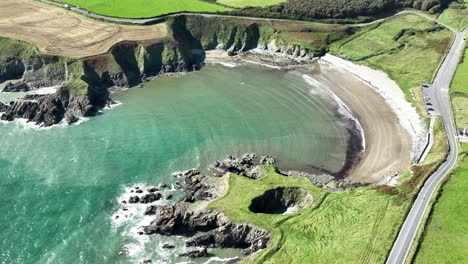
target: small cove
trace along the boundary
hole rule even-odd
[[[113,227],[111,217],[119,207],[117,198],[121,196],[125,187],[138,183],[156,185],[161,182],[175,183],[170,174],[174,171],[198,167],[203,170],[211,162],[227,155],[249,152],[272,155],[278,158],[280,167],[301,170],[311,167],[318,167],[334,172],[339,171],[345,159],[348,135],[345,127],[337,117],[333,107],[311,91],[312,87],[300,75],[249,64],[233,68],[216,65],[205,67],[202,71],[172,78],[160,77],[146,84],[144,89],[135,88],[115,93],[112,98],[123,104],[77,126],[36,130],[17,123],[0,124],[0,170],[3,174],[0,189],[1,210],[0,225],[3,231],[0,238],[0,256],[10,263],[38,262],[65,263],[107,263],[111,262],[126,263],[147,256],[157,259],[175,260],[171,251],[153,250],[161,241],[161,237],[151,237],[144,250],[134,256],[126,257],[118,255],[122,248],[136,243],[133,238],[123,235],[128,226]]]

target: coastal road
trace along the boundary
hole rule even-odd
[[[156,17],[144,18],[125,18],[115,17],[97,14],[89,11],[85,9],[69,5],[68,5],[67,9],[69,10],[94,19],[102,20],[107,22],[128,24],[141,25],[147,25],[152,24],[159,23],[163,21],[168,18],[177,16],[182,15],[196,15],[206,17],[237,18],[242,19],[260,21],[281,21],[285,22],[289,21],[294,22],[298,22],[298,20],[286,19],[256,17],[228,15],[217,13],[201,13],[203,12],[192,13],[180,12],[180,13],[164,15]],[[342,24],[352,27],[360,27],[367,26],[378,23],[382,22],[397,15],[408,13],[415,14],[426,18],[431,20],[435,20],[428,15],[415,11],[405,10],[397,13],[388,17],[383,18],[369,22],[365,23],[349,24]],[[41,2],[58,7],[65,8],[65,5],[62,3],[56,2],[52,0],[40,0]]]
[[[425,213],[436,188],[454,166],[457,162],[458,146],[454,124],[452,116],[449,95],[449,88],[458,65],[459,60],[463,53],[464,46],[464,33],[455,31],[456,37],[448,54],[439,70],[432,86],[435,106],[442,118],[446,131],[449,147],[449,153],[445,162],[441,165],[437,171],[430,176],[420,191],[400,231],[386,262],[388,264],[404,264],[416,234],[420,226]],[[454,28],[446,27],[453,31]]]

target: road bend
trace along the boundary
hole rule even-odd
[[[464,34],[461,32],[455,32],[456,36],[451,48],[437,74],[432,87],[435,105],[443,121],[446,131],[449,147],[449,153],[445,162],[441,165],[437,171],[430,176],[420,191],[400,231],[386,262],[388,264],[401,264],[405,262],[414,239],[436,188],[454,166],[457,162],[458,146],[455,128],[450,105],[449,94],[449,88],[465,46],[464,41]],[[454,29],[447,27],[452,31]]]

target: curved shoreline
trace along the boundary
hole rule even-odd
[[[408,132],[407,124],[412,124],[413,120],[406,118],[406,123],[401,121],[405,118],[401,111],[396,111],[393,106],[407,103],[403,97],[396,99],[397,103],[390,101],[387,94],[381,92],[382,89],[395,90],[395,87],[374,88],[371,84],[362,80],[359,75],[334,61],[328,58],[337,58],[328,54],[320,59],[314,61],[310,64],[292,63],[290,59],[276,56],[270,57],[266,54],[259,54],[254,51],[232,58],[221,52],[208,52],[206,61],[221,64],[230,63],[237,61],[261,65],[289,71],[297,71],[307,83],[307,76],[311,77],[313,81],[310,85],[325,92],[325,99],[333,99],[338,115],[344,122],[349,134],[348,147],[345,160],[342,169],[338,172],[333,173],[311,166],[313,173],[324,173],[332,175],[336,178],[347,179],[355,182],[374,183],[399,175],[409,167],[416,153],[413,146],[421,146],[421,140],[417,141],[413,133]],[[384,81],[384,85],[391,80],[383,73],[375,71],[388,78]],[[416,110],[412,108],[414,112],[412,116],[417,115]],[[397,85],[398,92],[402,93]],[[373,70],[366,67],[364,69]]]

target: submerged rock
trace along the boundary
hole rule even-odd
[[[207,249],[205,247],[204,249],[199,250],[195,250],[188,252],[177,255],[180,257],[194,258],[207,257],[208,255]]]

